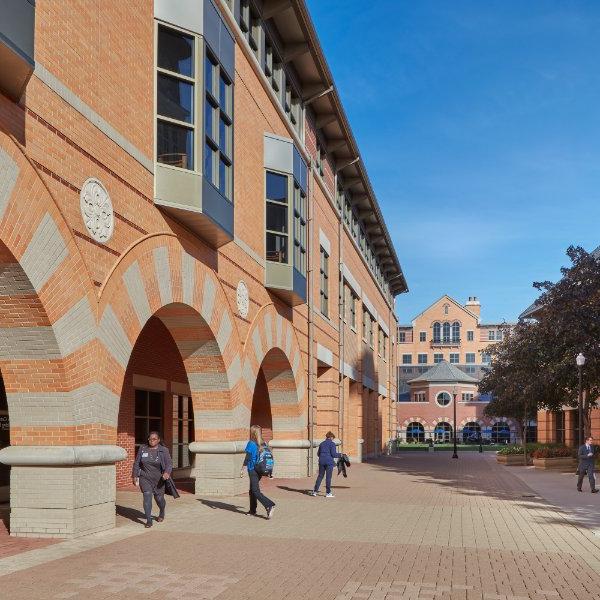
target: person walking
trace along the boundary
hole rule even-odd
[[[168,449],[162,444],[159,432],[151,431],[148,437],[148,444],[140,447],[133,465],[132,477],[134,485],[140,488],[143,494],[143,506],[146,519],[145,528],[152,527],[152,498],[154,498],[159,508],[159,515],[156,519],[157,522],[163,522],[165,515],[165,481],[170,478],[172,471],[172,461]]]
[[[585,439],[585,444],[579,447],[578,454],[579,463],[578,468],[578,475],[577,488],[579,492],[583,492],[582,487],[583,479],[586,473],[588,477],[590,485],[591,493],[597,493],[599,490],[595,487],[594,466],[595,466],[593,438],[590,436]]]
[[[319,466],[319,471],[317,479],[315,483],[314,490],[310,492],[310,496],[317,496],[321,484],[324,476],[326,477],[326,498],[333,498],[335,497],[331,490],[331,483],[335,457],[340,459],[342,455],[336,451],[336,446],[334,440],[335,436],[333,432],[328,431],[326,435],[326,439],[320,443],[318,450]]]
[[[261,427],[257,425],[250,426],[250,438],[245,448],[246,455],[240,474],[242,478],[244,471],[244,466],[247,470],[249,478],[249,494],[250,506],[248,515],[256,516],[257,504],[259,501],[266,510],[267,515],[267,519],[271,519],[275,508],[275,503],[267,497],[261,492],[259,483],[262,475],[255,470],[255,466],[259,460],[260,449],[267,444],[263,440]]]

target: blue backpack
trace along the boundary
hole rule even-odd
[[[259,475],[272,477],[273,470],[274,466],[274,460],[273,455],[271,450],[267,444],[263,444],[259,451],[259,456],[257,461],[255,465],[255,470]]]

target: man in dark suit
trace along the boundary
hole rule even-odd
[[[590,435],[586,440],[584,445],[580,446],[578,453],[579,464],[578,469],[578,476],[577,487],[578,491],[582,492],[582,484],[586,472],[590,483],[591,492],[596,494],[599,490],[595,488],[594,465],[594,450],[593,439]]]

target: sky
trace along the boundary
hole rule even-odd
[[[591,251],[600,244],[600,1],[498,0],[306,0],[411,291],[396,298],[396,310],[401,323],[407,323],[445,293],[463,304],[470,295],[481,299],[483,322],[513,321],[538,295],[531,282],[559,279],[561,267],[569,263],[564,251],[573,243]]]

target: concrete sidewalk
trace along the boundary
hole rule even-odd
[[[248,498],[198,499],[188,495],[168,504],[166,521],[146,531],[141,524],[141,494],[121,491],[118,495],[118,528],[112,531],[39,549],[0,560],[0,597],[14,599],[178,599],[215,598],[221,600],[268,599],[389,600],[600,600],[600,540],[591,531],[568,520],[563,512],[535,496],[536,492],[514,472],[475,452],[453,460],[450,453],[409,453],[351,467],[348,479],[334,478],[335,499],[307,496],[313,480],[267,480],[262,488],[277,504],[274,519],[246,516]]]

